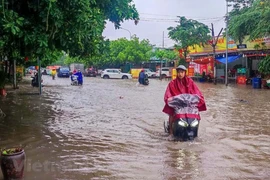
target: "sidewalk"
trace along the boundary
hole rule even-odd
[[[7,96],[14,93],[18,94],[27,95],[25,94],[34,95],[39,94],[39,89],[36,87],[32,87],[31,84],[31,80],[32,80],[30,75],[26,75],[26,77],[25,75],[19,83],[18,81],[17,89],[14,89],[12,84],[10,84],[10,83],[5,86],[5,88],[7,92]]]

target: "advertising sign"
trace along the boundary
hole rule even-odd
[[[246,36],[241,45],[238,43],[240,42],[235,42],[233,39],[229,38],[228,45],[228,50],[231,51],[238,51],[257,50],[253,47],[259,46],[259,49],[270,49],[270,37],[259,38],[254,40],[249,40],[249,36]],[[203,46],[204,45],[197,45],[189,47],[188,50],[190,55],[193,55],[205,53],[211,53],[213,52],[213,48],[211,45],[212,42],[210,40],[208,43]],[[226,37],[220,37],[217,42],[216,48],[216,52],[225,52],[226,50]],[[237,45],[236,43],[237,43],[239,44]]]

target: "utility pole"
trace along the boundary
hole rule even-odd
[[[42,93],[42,89],[41,76],[41,62],[39,58],[39,56],[37,60],[38,62],[38,68],[39,66],[38,71],[38,75],[39,89],[39,95],[43,94]]]
[[[163,50],[164,48],[164,43],[165,35],[164,37],[164,32],[163,30],[163,35],[162,44]]]
[[[217,78],[216,63],[215,57],[216,55],[216,46],[220,35],[223,29],[223,28],[221,29],[217,37],[218,38],[215,38],[214,29],[213,23],[211,23],[212,29],[211,28],[212,36],[212,42],[213,52],[214,68],[214,83],[216,86],[217,82]]]
[[[162,71],[161,67],[162,69],[162,59],[160,59],[160,81],[162,79],[161,75]],[[164,51],[164,32],[163,30],[162,43],[162,47]]]
[[[228,0],[226,0],[226,20],[225,18],[226,22],[226,61],[225,76],[225,85],[228,86],[228,40],[229,42],[228,33],[228,22],[229,18],[228,13]]]

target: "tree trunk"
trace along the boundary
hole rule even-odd
[[[16,60],[14,60],[13,63],[13,88],[16,89],[17,89],[17,83],[16,70]]]

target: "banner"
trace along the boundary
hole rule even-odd
[[[244,44],[248,45],[247,46],[247,49],[241,49],[244,50],[257,50],[270,49],[270,37],[266,37],[253,40],[254,41],[250,41],[246,40],[250,37],[246,37],[243,43]]]
[[[228,50],[231,51],[237,52],[238,51],[258,50],[266,49],[270,49],[270,37],[259,38],[255,40],[249,41],[249,36],[245,36],[247,37],[243,40],[242,44],[246,44],[247,48],[242,49],[238,49],[237,46],[239,43],[234,41],[233,39],[229,38],[228,45]],[[207,53],[212,53],[213,51],[213,47],[211,46],[212,42],[213,41],[209,41],[208,43],[203,46],[202,45],[200,46],[196,45],[188,48],[189,54],[192,55]],[[220,37],[217,42],[216,48],[216,52],[224,52],[225,54],[226,48],[226,38],[224,37]]]

